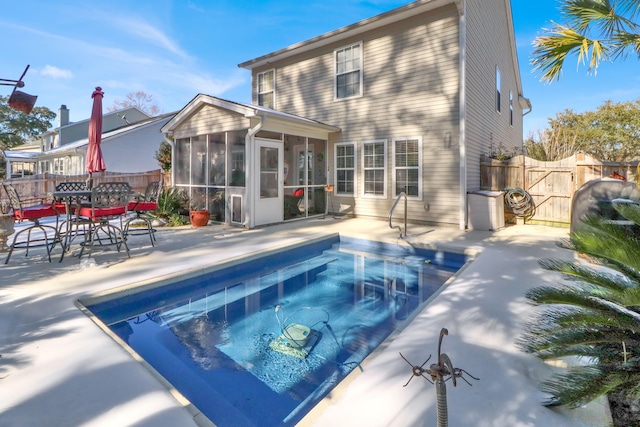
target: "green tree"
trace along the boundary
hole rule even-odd
[[[607,101],[595,110],[577,113],[570,109],[565,110],[549,120],[549,128],[535,136],[531,135],[524,143],[529,156],[541,160],[557,160],[579,152],[584,152],[604,161],[613,161],[618,162],[640,160],[640,99],[636,100],[618,103]]]
[[[533,319],[524,326],[525,332],[518,340],[517,346],[546,360],[574,356],[579,358],[581,363],[553,376],[543,384],[542,389],[553,396],[545,404],[578,407],[604,394],[619,393],[636,401],[640,398],[640,248],[637,231],[626,229],[618,225],[604,222],[595,217],[589,217],[571,233],[570,238],[559,245],[586,255],[592,264],[557,260],[541,260],[540,265],[546,269],[562,273],[569,279],[560,285],[539,287],[528,292],[527,298],[542,307]],[[615,210],[636,224],[640,224],[640,206],[636,204],[614,203]]]
[[[640,0],[563,0],[560,9],[565,22],[561,24],[554,22],[552,28],[542,30],[546,33],[535,38],[532,64],[535,70],[541,74],[541,80],[548,82],[559,79],[565,59],[570,55],[577,55],[578,63],[585,64],[588,60],[588,71],[595,73],[601,61],[626,57],[630,52],[640,56],[640,41],[639,26],[635,21],[640,11]]]
[[[571,135],[575,138],[574,145],[575,149],[589,154],[601,160],[615,162],[622,162],[640,159],[640,98],[639,100],[616,103],[608,100],[594,111],[587,111],[583,113],[576,113],[571,110],[556,114],[555,118],[549,120],[549,126],[555,132]]]
[[[159,150],[155,152],[155,158],[158,162],[163,172],[167,172],[171,171],[172,163],[172,147],[168,142],[164,141],[160,145]]]
[[[24,143],[31,137],[39,135],[43,133],[52,127],[52,122],[57,114],[45,107],[34,107],[30,114],[25,114],[19,111],[12,109],[8,104],[9,97],[0,96],[0,149],[8,149]]]

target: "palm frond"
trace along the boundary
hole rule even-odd
[[[516,344],[527,352],[534,354],[543,359],[550,359],[568,356],[591,357],[596,357],[603,354],[598,347],[612,346],[619,347],[622,352],[621,342],[626,342],[631,347],[637,344],[637,340],[630,339],[634,334],[630,331],[618,328],[608,328],[602,327],[595,330],[589,327],[575,327],[567,330],[556,329],[545,335],[527,333],[517,340]]]
[[[601,312],[605,315],[609,315],[623,320],[623,318],[636,322],[640,325],[640,314],[621,305],[607,299],[598,297],[592,293],[586,292],[582,292],[578,287],[560,286],[544,286],[529,290],[524,296],[535,304],[559,304],[572,305],[583,309],[587,309]]]
[[[531,64],[540,75],[540,79],[548,83],[559,79],[564,62],[569,54],[577,54],[578,59],[577,66],[588,63],[588,73],[596,74],[599,64],[604,60],[624,56],[630,49],[639,54],[638,43],[634,36],[638,36],[639,25],[634,21],[640,12],[640,3],[636,0],[564,0],[561,11],[565,24],[553,23],[552,29],[543,29],[543,34],[534,39],[534,48]]]
[[[636,283],[624,277],[622,278],[605,271],[598,271],[580,264],[574,262],[551,259],[543,259],[538,262],[542,269],[559,272],[570,278],[586,282],[581,287],[593,292],[604,292],[608,291],[614,298],[616,294],[621,294],[630,288],[634,288],[638,287]]]
[[[531,62],[534,72],[541,73],[541,80],[548,82],[559,79],[563,64],[567,56],[577,50],[581,55],[585,55],[585,45],[587,50],[586,55],[588,55],[588,48],[591,43],[591,41],[581,34],[568,27],[557,24],[554,24],[553,29],[549,30],[545,30],[549,35],[539,36],[533,41],[534,48]],[[606,55],[606,47],[604,50]]]
[[[604,372],[598,368],[590,366],[576,366],[568,369],[567,373],[556,375],[542,384],[541,389],[545,392],[550,393],[553,397],[549,399],[544,403],[548,406],[565,405],[571,408],[576,408],[585,404],[600,396],[615,390],[627,381],[618,374]]]
[[[625,16],[625,10],[618,7],[617,2],[612,4],[609,0],[567,0],[561,12],[569,22],[581,31],[587,31],[590,27],[594,27],[608,39],[612,38],[615,33],[626,28],[633,28],[634,24],[633,21]]]

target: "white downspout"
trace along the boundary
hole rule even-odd
[[[254,185],[252,172],[256,166],[255,154],[255,145],[254,136],[263,128],[265,118],[255,115],[251,117],[259,117],[259,122],[254,127],[249,129],[245,139],[245,146],[247,158],[246,160],[245,181],[245,209],[246,207],[245,218],[243,223],[243,227],[251,229],[254,223],[254,212],[253,208],[255,203]]]
[[[459,123],[459,135],[460,141],[459,145],[460,171],[459,184],[460,190],[459,197],[460,201],[459,222],[459,228],[463,230],[467,228],[468,221],[467,174],[466,131],[466,0],[461,0],[462,5],[460,13],[459,27],[460,63],[460,100]]]

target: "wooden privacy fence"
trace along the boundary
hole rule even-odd
[[[62,175],[47,173],[39,175],[33,175],[7,181],[2,181],[12,184],[17,190],[21,197],[35,197],[42,196],[54,191],[57,184],[61,182],[78,181],[86,181],[89,174],[77,175]],[[93,174],[93,179],[94,185],[101,182],[128,182],[134,191],[142,193],[149,182],[161,180],[162,175],[160,169],[157,170],[144,172],[132,173],[105,172]]]
[[[533,222],[540,222],[552,225],[570,224],[571,205],[574,193],[584,184],[590,180],[608,177],[615,173],[624,177],[629,181],[635,181],[638,167],[638,161],[630,162],[604,162],[582,153],[578,153],[561,160],[549,162],[540,161],[521,155],[516,156],[506,161],[498,161],[482,156],[480,166],[481,180],[480,185],[482,190],[502,190],[515,187],[525,189],[532,197],[536,206],[536,211],[533,217],[526,221]]]

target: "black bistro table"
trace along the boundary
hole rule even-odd
[[[52,192],[52,197],[57,201],[63,202],[65,205],[66,215],[66,219],[65,223],[66,229],[64,233],[65,237],[63,243],[66,252],[69,250],[72,238],[75,237],[72,233],[72,227],[77,221],[73,219],[73,212],[81,207],[83,200],[87,202],[91,200],[92,191],[87,189],[83,190],[64,190]],[[76,235],[77,233],[77,223],[76,226]]]

